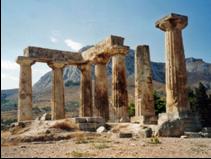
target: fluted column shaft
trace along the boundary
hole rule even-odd
[[[187,96],[187,89],[186,85],[187,81],[187,77],[185,59],[184,52],[182,36],[182,32],[178,29],[173,29],[175,30],[166,31],[165,34],[165,38],[166,58],[166,91],[167,99],[166,97],[167,107],[167,113],[173,113],[177,112],[180,113],[187,112],[189,109],[188,101]]]
[[[188,22],[188,17],[186,16],[173,13],[171,13],[171,14],[161,19],[156,22],[156,26],[160,29],[165,32],[165,46],[166,64],[166,68],[165,66],[166,72],[166,105],[167,113],[170,115],[182,117],[184,115],[185,117],[188,111],[189,113],[190,109],[190,108],[187,97],[187,75],[186,68],[184,51],[182,35],[182,29],[183,29],[187,26]]]
[[[64,91],[63,71],[65,65],[61,63],[55,63],[57,62],[48,65],[53,69],[52,72],[52,97],[51,104],[52,120],[64,119],[65,117],[65,112],[64,108],[65,104]]]
[[[32,120],[32,77],[31,66],[33,63],[33,61],[31,60],[26,60],[22,61],[16,62],[20,64],[20,76],[19,87],[18,104],[18,121],[21,121]]]
[[[155,116],[154,100],[153,96],[153,92],[152,75],[150,59],[149,46],[145,45],[141,46],[138,46],[136,50],[135,57],[135,114],[138,118],[138,116],[143,116],[148,117]]]
[[[94,116],[98,116],[102,117],[106,120],[110,119],[109,118],[109,109],[108,92],[108,86],[107,77],[106,64],[102,63],[99,63],[95,65],[95,97],[94,102],[95,100],[94,107]]]
[[[92,117],[93,115],[92,98],[92,82],[91,69],[91,65],[89,64],[84,64],[86,65],[82,65],[78,68],[81,70],[81,74],[80,89],[80,108],[79,115],[82,117]]]
[[[121,122],[130,120],[129,119],[128,114],[128,101],[127,82],[126,74],[125,59],[125,55],[116,55],[112,57],[112,102],[113,116],[113,120],[118,122],[121,121]]]

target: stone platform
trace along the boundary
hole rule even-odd
[[[99,126],[104,126],[105,124],[105,120],[101,117],[75,117],[77,118],[72,118],[73,120],[80,130],[85,131],[87,131],[96,132],[97,128],[101,127]]]

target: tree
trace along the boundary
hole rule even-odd
[[[128,113],[129,117],[135,116],[135,104],[134,103],[130,103],[128,107]]]
[[[196,108],[196,96],[194,92],[191,88],[188,88],[188,98],[190,105],[190,109],[191,107],[192,112],[196,112],[197,111]]]
[[[166,104],[165,100],[162,100],[158,93],[156,92],[158,91],[154,91],[153,94],[154,98],[154,102],[155,112],[157,116],[159,113],[163,113],[166,112]]]
[[[202,126],[211,126],[211,109],[210,105],[211,105],[210,103],[211,101],[206,92],[206,87],[201,83],[200,82],[198,88],[195,88],[195,94],[196,98],[195,105],[196,110],[199,114]]]

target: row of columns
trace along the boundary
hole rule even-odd
[[[110,120],[109,113],[113,111],[113,121],[128,121],[128,98],[126,74],[125,61],[125,55],[119,55],[112,56],[112,108],[109,108],[108,90],[108,86],[106,66],[106,62],[97,63],[95,66],[95,82],[94,107],[92,101],[92,86],[91,65],[89,64],[82,65],[79,67],[81,71],[81,92],[80,99],[81,103],[80,112],[80,116],[101,116],[106,120]],[[181,30],[187,26],[187,17],[185,16],[175,14],[171,14],[170,16],[165,17],[157,22],[155,26],[166,32],[165,33],[166,67],[166,90],[167,114],[181,117],[191,110],[188,104],[187,95],[187,77],[184,52],[182,36]],[[135,60],[135,91],[136,117],[137,117],[148,124],[152,123],[156,120],[155,115],[154,104],[152,92],[153,91],[152,84],[152,75],[150,63],[149,46],[138,46],[136,51]],[[20,65],[20,79],[18,109],[18,121],[27,120],[32,120],[32,88],[31,65],[35,62],[29,59],[21,61],[17,61]],[[53,69],[52,100],[52,119],[61,119],[65,117],[64,106],[64,93],[63,72],[64,64],[56,62],[48,65]]]
[[[79,115],[83,117],[88,116],[92,116],[103,117],[107,122],[109,119],[109,112],[108,85],[106,63],[97,63],[95,66],[95,75],[94,102],[94,106],[92,101],[93,97],[92,89],[92,85],[91,64],[83,64],[77,67],[81,70],[80,97],[80,108]],[[112,105],[115,109],[115,120],[120,120],[120,118],[128,119],[127,114],[128,100],[127,89],[126,72],[124,55],[116,55],[112,58],[113,62],[112,66],[113,70],[112,90],[113,100],[113,105]],[[20,65],[20,76],[18,108],[18,121],[32,120],[32,80],[31,65],[35,62],[32,60],[25,59],[21,61],[17,61]],[[61,119],[65,118],[65,113],[64,104],[65,106],[64,90],[63,71],[65,64],[61,62],[54,62],[48,64],[52,69],[52,97],[51,102],[52,116],[52,120]]]

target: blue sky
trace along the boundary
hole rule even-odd
[[[125,38],[125,45],[130,46],[133,50],[137,45],[146,44],[150,46],[151,56],[151,61],[164,61],[164,33],[155,27],[155,21],[172,12],[187,15],[189,18],[189,24],[183,31],[183,37],[186,57],[190,57],[201,58],[205,61],[211,63],[211,0],[134,0],[2,0],[1,11],[1,38],[2,42],[1,51],[1,79],[2,89],[14,88],[18,88],[19,66],[14,63],[16,57],[23,54],[23,49],[30,45],[65,50],[77,50],[83,46],[94,44],[112,34],[121,36]],[[33,67],[33,84],[46,72],[51,70],[44,64],[35,64]]]

